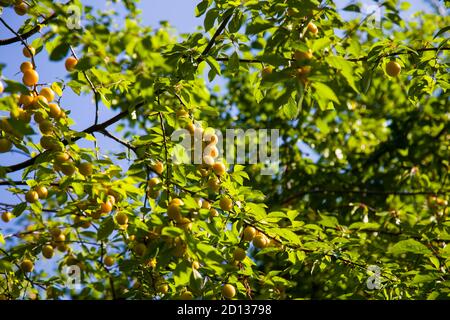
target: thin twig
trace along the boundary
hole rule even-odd
[[[41,22],[30,30],[22,34],[19,34],[12,38],[0,40],[0,46],[4,46],[7,45],[24,40],[28,39],[29,38],[40,31],[41,30],[41,26],[39,25],[45,25],[47,24],[58,15],[54,13],[48,17]]]
[[[0,17],[0,22],[9,30],[14,34],[16,35],[16,36],[19,40],[25,47],[28,51],[31,57],[32,65],[33,65],[33,69],[36,69],[36,63],[35,65],[34,55],[31,50],[27,43],[26,44],[25,38],[24,40],[20,34],[19,34],[11,27]]]
[[[170,191],[169,168],[168,158],[167,139],[166,134],[163,117],[161,112],[159,112],[159,116],[161,128],[163,135],[163,143],[165,151],[166,172],[166,182],[167,194],[167,198],[170,199]],[[160,101],[158,96],[158,104],[160,104]]]

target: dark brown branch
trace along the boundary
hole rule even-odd
[[[199,62],[203,61],[203,59],[210,51],[214,45],[217,38],[223,31],[230,20],[233,14],[232,12],[227,15],[217,29],[199,58],[198,59],[197,61]]]
[[[0,186],[27,186],[28,184],[24,181],[2,181],[4,180],[0,181]],[[59,183],[50,183],[51,186],[59,186]],[[1,206],[1,202],[0,204]]]
[[[14,208],[14,207],[19,204],[16,204],[0,203],[0,207]],[[42,212],[53,213],[57,213],[58,211],[59,210],[48,209],[42,208],[44,209],[41,209]]]
[[[81,132],[84,133],[91,134],[95,132],[100,132],[106,128],[124,118],[128,115],[130,110],[127,109],[123,111],[115,116],[104,122],[99,124],[95,124],[89,127]],[[5,167],[7,173],[15,172],[21,170],[34,164],[37,160],[40,157],[48,151],[40,154],[23,162],[13,165]],[[145,102],[141,102],[135,106],[135,109],[138,109],[144,106]],[[71,143],[81,139],[81,135],[71,139]],[[69,143],[66,139],[61,142],[65,145]]]
[[[37,33],[41,30],[41,26],[39,25],[45,25],[47,24],[58,15],[54,13],[48,17],[41,22],[30,30],[24,33],[14,37],[7,39],[0,40],[0,46],[3,46],[11,44],[16,42],[20,42],[21,40],[25,40]]]
[[[133,151],[136,151],[136,147],[135,147],[131,144],[130,143],[115,136],[105,129],[99,131],[100,133],[124,146]]]
[[[94,123],[95,125],[98,124],[99,114],[99,94],[96,88],[90,78],[87,74],[87,72],[83,70],[82,73],[89,85],[94,95],[95,103],[95,119]],[[71,45],[69,48],[74,58],[78,61],[79,59]]]
[[[166,131],[165,129],[163,117],[161,111],[159,114],[160,124],[163,136],[163,141],[165,153],[166,177],[166,184],[168,199],[170,198],[170,189],[169,170],[168,155],[167,140]],[[160,105],[160,101],[158,96],[158,105]]]
[[[16,36],[29,53],[31,57],[31,61],[34,69],[36,69],[36,65],[34,57],[34,55],[26,42],[24,38],[22,38],[20,34],[19,34],[0,17],[0,22],[9,30]]]

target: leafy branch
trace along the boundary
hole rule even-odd
[[[115,116],[99,124],[95,124],[81,131],[81,133],[90,134],[103,131],[106,128],[128,116],[131,110],[126,109]],[[18,171],[28,167],[36,163],[39,158],[43,157],[41,156],[49,151],[44,151],[46,152],[41,153],[34,157],[20,163],[9,166],[3,167],[7,173],[10,173]],[[134,107],[135,111],[145,105],[145,102],[140,102]],[[70,142],[72,143],[82,138],[82,136],[78,136],[73,138]],[[65,145],[69,144],[69,140],[63,139],[65,140],[60,141]]]

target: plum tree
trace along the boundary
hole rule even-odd
[[[146,245],[143,243],[137,243],[134,247],[134,253],[138,256],[143,256],[145,253],[147,249]]]
[[[311,34],[316,35],[317,34],[319,30],[317,26],[311,21],[310,21],[307,26],[308,33],[309,31]]]
[[[112,205],[111,201],[107,201],[105,202],[100,204],[100,209],[101,213],[102,213],[106,214],[111,212],[113,209],[113,203]]]
[[[185,291],[181,293],[180,298],[182,300],[192,300],[194,296],[193,296],[192,292],[188,291]]]
[[[442,2],[411,15],[401,0],[380,2],[381,16],[374,25],[373,15],[352,1],[280,0],[252,1],[199,0],[192,2],[192,13],[202,20],[194,32],[177,31],[166,22],[150,29],[141,18],[148,4],[134,0],[121,1],[105,10],[84,1],[74,3],[84,12],[81,29],[74,30],[66,20],[72,1],[0,1],[5,37],[1,39],[0,78],[0,296],[9,299],[190,299],[435,299],[448,299],[449,223],[449,75],[448,16],[437,13]],[[65,268],[79,266],[84,290],[69,290]],[[366,284],[377,266],[383,290],[372,290]]]
[[[162,162],[160,161],[158,161],[154,164],[153,164],[152,168],[157,174],[161,175],[164,169],[164,166]]]
[[[225,174],[226,173],[226,169],[225,164],[224,164],[221,162],[215,162],[212,167],[215,173],[220,176]]]
[[[263,68],[261,72],[262,77],[265,78],[272,74],[273,70],[273,67],[269,66],[267,66]]]
[[[308,60],[312,59],[313,55],[312,50],[310,49],[306,50],[308,51],[304,51],[296,50],[294,53],[294,59],[298,61],[307,60]]]
[[[59,119],[61,117],[62,113],[62,111],[58,104],[54,103],[50,103],[48,104],[49,110],[49,114],[52,118],[57,119]]]

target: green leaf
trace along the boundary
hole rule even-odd
[[[23,202],[17,205],[13,208],[12,212],[14,216],[19,217],[24,211],[27,207],[27,203],[25,202]]]
[[[235,13],[233,17],[230,21],[228,25],[228,29],[230,33],[233,33],[238,32],[242,25],[243,21],[243,14],[239,11]]]
[[[136,227],[137,228],[142,230],[148,232],[149,230],[148,226],[142,221],[141,220],[140,218],[136,218],[134,221],[134,223]]]
[[[99,57],[95,56],[87,56],[80,58],[76,66],[76,70],[83,71],[85,71],[95,66],[97,66],[101,64],[101,60]]]
[[[196,6],[195,11],[195,16],[198,17],[199,17],[204,14],[207,9],[209,5],[210,0],[203,0]]]
[[[62,96],[63,94],[63,92],[61,88],[60,83],[56,82],[53,82],[51,86],[52,89],[58,96]]]
[[[300,110],[298,105],[295,100],[291,97],[290,99],[289,97],[288,103],[285,104],[281,106],[281,110],[284,115],[285,115],[287,119],[292,120],[298,117],[299,111]]]
[[[196,246],[196,250],[198,253],[203,259],[203,260],[208,259],[218,263],[222,263],[224,259],[224,258],[220,251],[208,244],[204,243],[197,243]]]
[[[165,236],[176,237],[183,234],[184,233],[183,230],[177,227],[166,227],[162,229],[161,235]]]
[[[0,260],[0,272],[9,272],[13,271],[13,267],[12,263],[6,260]]]
[[[314,82],[312,85],[314,88],[318,97],[338,103],[340,101],[339,100],[333,90],[328,86],[323,83],[318,82]]]
[[[220,75],[221,73],[220,65],[212,56],[208,56],[206,59],[206,61],[213,71],[214,70],[216,73],[216,74]]]
[[[228,62],[228,66],[231,71],[237,71],[239,68],[240,61],[237,52],[233,52],[233,53],[230,57]]]
[[[355,80],[353,72],[353,63],[348,61],[341,57],[337,56],[330,56],[326,58],[327,63],[332,67],[340,71],[340,72],[350,86],[354,91],[358,93],[359,91],[356,86],[355,84]]]
[[[358,4],[352,4],[348,5],[342,9],[342,10],[354,12],[360,12],[360,8]]]
[[[214,9],[211,9],[206,13],[204,21],[204,27],[206,32],[210,30],[213,27],[216,20],[219,14],[219,12],[218,10],[213,8]]]
[[[413,278],[412,283],[413,284],[417,284],[421,283],[434,282],[439,276],[435,274],[418,274]]]
[[[27,87],[22,84],[15,81],[9,80],[4,80],[4,81],[6,84],[5,92],[14,93],[22,93],[27,94],[29,91]]]
[[[174,271],[173,270],[174,283],[178,286],[185,286],[189,284],[191,275],[192,269],[188,262],[185,260],[179,263],[178,263]]]
[[[426,246],[419,242],[413,239],[409,239],[407,240],[403,240],[398,242],[391,247],[389,248],[388,253],[393,254],[400,254],[407,253],[422,254],[422,255],[426,254],[430,254],[431,252]]]
[[[257,34],[270,28],[274,26],[273,25],[271,22],[261,19],[263,18],[258,17],[257,18],[253,20],[250,24],[248,24],[246,29],[246,33],[251,35],[253,34]]]
[[[368,91],[372,83],[373,71],[368,68],[364,71],[360,83],[360,89],[362,93],[366,94]]]
[[[52,61],[59,61],[66,57],[68,55],[69,49],[69,45],[66,43],[61,43],[55,47],[50,54],[49,59]]]
[[[75,194],[80,195],[78,196],[84,195],[84,187],[82,183],[75,183],[75,182],[71,184],[72,187],[75,193]]]
[[[115,225],[114,221],[112,217],[108,217],[102,221],[97,232],[97,240],[103,240],[109,237],[112,233],[114,229]]]
[[[275,234],[284,239],[295,245],[301,245],[301,242],[299,236],[292,231],[288,229],[284,228],[272,228],[268,230],[272,233]]]
[[[438,258],[434,256],[431,256],[429,257],[430,261],[437,270],[439,270],[440,266],[440,263]]]

